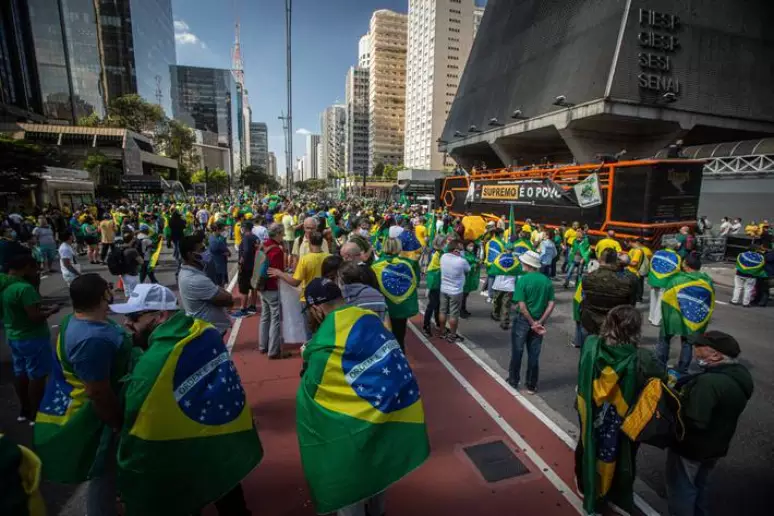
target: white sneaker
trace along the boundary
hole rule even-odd
[[[21,415],[19,415],[16,419],[16,421],[20,423],[23,422],[27,421],[27,418]]]
[[[481,296],[486,296],[484,297],[488,296],[488,292],[486,290],[482,290],[480,293]]]
[[[493,302],[493,299],[490,297],[488,297],[486,301],[489,305],[490,304]]]

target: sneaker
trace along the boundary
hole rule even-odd
[[[506,324],[500,324],[500,328],[505,331],[508,331],[510,329],[510,325]]]
[[[450,333],[446,336],[446,340],[451,343],[456,343],[465,341],[464,340],[464,338],[458,334],[454,333],[454,334]]]
[[[246,317],[250,315],[252,315],[245,309],[239,309],[241,310],[236,310],[231,312],[230,314],[232,317],[239,318]]]
[[[460,312],[460,318],[465,319],[469,318],[472,314],[466,310]]]
[[[481,296],[488,297],[488,292],[484,290],[483,289],[480,293]]]
[[[19,415],[16,419],[16,421],[20,423],[25,422],[27,421],[27,417],[23,416],[24,415]]]
[[[526,390],[527,394],[531,395],[535,395],[536,394],[536,390],[530,389],[529,388]]]
[[[493,301],[494,300],[490,297],[488,297],[486,301],[486,303],[491,304]]]
[[[257,309],[256,305],[252,305],[248,307],[247,307],[246,311],[251,314],[255,314],[257,313]]]
[[[423,327],[422,330],[422,334],[425,336],[429,338],[433,338],[434,336],[432,329],[428,327]]]

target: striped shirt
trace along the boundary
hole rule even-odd
[[[383,322],[387,313],[387,307],[384,296],[377,290],[367,285],[359,283],[351,283],[343,286],[342,291],[343,296],[349,305],[356,306],[363,309],[370,310],[376,313],[376,314]]]

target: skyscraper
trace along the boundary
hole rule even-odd
[[[320,134],[306,134],[306,152],[304,156],[303,173],[303,180],[310,179],[317,179],[319,171],[318,150],[318,146],[320,142]]]
[[[231,70],[174,65],[170,67],[172,80],[171,96],[173,117],[193,128],[218,134],[218,146],[227,147],[231,150],[231,167],[229,171],[230,176],[239,171],[241,164],[241,148],[239,119],[241,115],[238,99],[241,99]]]
[[[268,161],[267,159],[268,165],[267,174],[275,179],[278,179],[277,172],[277,164],[276,157],[274,152],[269,152],[268,155]]]
[[[102,118],[113,98],[137,92],[149,102],[158,103],[169,113],[171,102],[164,94],[170,87],[169,68],[176,60],[171,0],[115,0],[108,2],[49,0],[7,0],[2,7],[2,39],[11,34],[18,36],[12,45],[2,44],[0,62],[8,62],[7,70],[15,70],[8,84],[13,84],[14,92],[3,95],[3,102],[9,100],[18,106],[40,114],[51,120],[75,123],[80,118],[95,113]],[[6,60],[12,51],[15,57]],[[23,70],[19,63],[26,63]]]
[[[336,104],[328,107],[321,115],[321,141],[320,179],[325,179],[329,177],[333,174],[341,174],[346,172],[346,141],[347,105]]]
[[[371,43],[370,38],[370,32],[361,37],[359,41],[358,48],[358,66],[364,68],[368,69],[370,65],[370,47]]]
[[[260,122],[250,124],[250,145],[251,165],[260,167],[264,173],[269,173],[269,165],[268,161],[269,157],[268,148],[268,136],[266,123]]]
[[[473,43],[476,7],[473,0],[410,0],[408,18],[409,22],[406,92],[406,111],[404,164],[410,168],[440,170],[455,164],[449,157],[444,163],[444,155],[438,152],[437,140],[439,139],[456,94],[460,79]]]
[[[373,170],[378,163],[397,165],[403,161],[403,152],[405,112],[407,28],[407,15],[387,10],[378,10],[371,16],[369,36],[370,47],[369,81],[369,170]]]
[[[369,131],[369,69],[358,66],[349,68],[346,81],[345,96],[347,112],[346,123],[345,165],[347,172],[360,176],[369,172],[368,165]]]

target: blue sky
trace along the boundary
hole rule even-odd
[[[282,174],[285,169],[283,131],[279,116],[286,106],[285,35],[284,0],[172,0],[175,22],[178,64],[211,67],[230,68],[235,21],[238,13],[241,24],[241,41],[246,80],[254,121],[267,122],[269,130],[269,148],[277,155],[278,171]],[[356,63],[358,39],[367,32],[371,14],[378,9],[390,9],[407,13],[408,0],[293,0],[293,92],[294,130],[319,131],[319,115],[328,105],[344,100],[345,79],[348,68]],[[296,134],[294,138],[294,155],[298,157],[304,154],[304,135]]]

